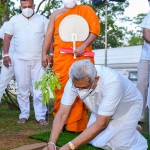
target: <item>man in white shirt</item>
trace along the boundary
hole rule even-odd
[[[21,0],[20,3],[21,3],[21,7],[22,13],[18,15],[16,15],[10,19],[10,25],[8,29],[7,27],[6,34],[4,40],[4,64],[7,68],[11,64],[11,60],[8,54],[9,44],[10,46],[10,41],[13,35],[14,41],[15,52],[14,57],[14,67],[15,73],[18,89],[18,94],[17,98],[21,112],[19,116],[18,124],[19,123],[24,123],[28,120],[30,113],[30,107],[29,98],[30,88],[32,84],[33,100],[33,104],[35,113],[35,117],[38,122],[42,125],[47,125],[47,123],[45,119],[46,113],[47,110],[46,105],[42,105],[42,95],[40,89],[36,90],[35,89],[35,82],[39,80],[42,76],[45,70],[44,69],[41,64],[42,48],[44,37],[47,30],[48,21],[47,18],[41,15],[34,13],[34,9],[35,5],[33,0]]]
[[[143,33],[144,43],[142,49],[141,56],[138,66],[138,76],[137,87],[141,93],[143,98],[143,108],[140,120],[140,122],[144,122],[145,117],[145,113],[147,104],[148,92],[150,76],[149,71],[150,73],[150,12],[149,12],[141,24],[142,30],[143,28]]]
[[[11,80],[14,75],[13,59],[14,49],[14,42],[12,38],[10,45],[9,51],[9,55],[12,61],[12,63],[8,68],[4,66],[6,65],[2,64],[0,76],[0,102],[1,104],[1,100],[4,92],[7,86]],[[9,27],[9,23],[8,22],[4,22],[4,23],[0,29],[0,39],[3,40],[4,40],[5,31],[7,27],[8,25]]]
[[[107,150],[147,150],[147,143],[146,139],[142,136],[136,128],[138,123],[142,108],[142,98],[140,93],[133,83],[125,77],[109,68],[101,66],[96,70],[95,66],[88,60],[81,60],[76,62],[71,66],[70,71],[70,78],[67,83],[64,92],[61,102],[61,105],[59,110],[55,117],[48,146],[44,148],[44,150],[53,149],[66,120],[76,97],[79,96],[91,111],[91,116],[89,120],[87,128],[77,137],[68,143],[64,145],[61,149],[62,150],[78,149],[78,147],[88,142],[94,146],[100,148]]]

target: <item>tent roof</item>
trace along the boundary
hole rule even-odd
[[[141,44],[140,46],[121,47],[117,48],[111,48],[106,51],[108,51],[107,56],[107,62],[108,66],[114,65],[129,64],[137,64],[139,61],[141,53],[142,48]],[[105,61],[105,49],[96,49],[98,50],[93,50],[94,53],[95,51],[95,64],[98,65],[104,65]]]

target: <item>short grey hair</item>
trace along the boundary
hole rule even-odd
[[[96,77],[97,73],[96,69],[94,65],[90,60],[86,59],[84,60],[80,60],[72,64],[72,66],[70,68],[69,74],[71,79],[74,80],[81,80],[85,78],[86,77],[88,77],[90,81],[91,84],[93,82],[95,77]]]

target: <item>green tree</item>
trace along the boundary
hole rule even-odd
[[[129,33],[130,37],[128,41],[129,46],[140,45],[144,44],[143,43],[143,38],[142,31],[140,27],[140,25],[142,21],[146,14],[139,14],[138,16],[133,18],[133,23],[138,26],[133,29],[135,30],[129,31]]]
[[[4,22],[5,21],[6,21],[10,19],[10,17],[14,15],[19,12],[19,9],[15,8],[15,3],[11,0],[0,0],[0,27]]]
[[[138,27],[139,25],[142,21],[145,15],[146,14],[140,14],[132,19],[123,15],[124,13],[125,8],[129,5],[128,1],[127,1],[123,3],[121,2],[110,2],[108,3],[107,18],[108,27],[107,28],[107,33],[108,37],[107,38],[108,48],[127,46],[140,45],[143,43],[141,28]],[[105,13],[106,9],[105,4],[98,6],[94,6],[92,5],[92,1],[89,1],[86,3],[83,1],[81,2],[84,4],[88,4],[89,5],[93,8],[100,19],[101,29],[101,33],[99,37],[93,44],[93,49],[96,49],[105,48]],[[124,22],[125,23],[127,22],[132,25],[136,25],[135,26],[134,30],[129,28],[124,26]]]
[[[61,0],[51,0],[45,1],[47,0],[41,0],[41,1],[38,6],[36,12],[37,13],[38,13],[47,17],[48,19],[51,14],[53,12],[59,8],[60,8],[62,3]],[[43,6],[44,4],[44,8]]]
[[[123,16],[124,10],[129,4],[127,1],[125,3],[115,2],[109,2],[107,5],[107,32],[108,38],[107,36],[108,43],[108,47],[119,47],[124,45],[125,36],[126,30],[127,29],[123,26],[120,27],[118,24],[123,24],[124,21],[128,21],[130,19],[128,18]],[[98,6],[93,6],[90,4],[94,9],[96,13],[97,13],[100,18],[101,26],[101,33],[98,39],[94,42],[93,47],[94,49],[105,48],[105,24],[106,18],[105,14],[106,8],[104,3],[103,5],[96,7]]]

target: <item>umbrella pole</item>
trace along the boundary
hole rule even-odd
[[[76,59],[76,55],[75,52],[76,48],[76,44],[77,38],[75,33],[73,34],[72,35],[73,47],[74,59]]]

